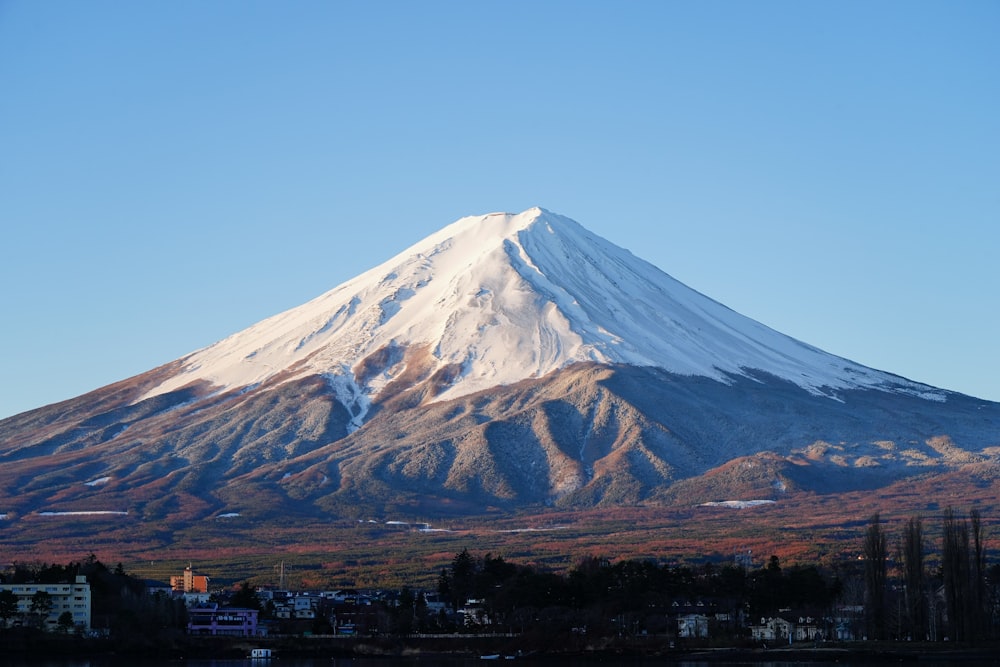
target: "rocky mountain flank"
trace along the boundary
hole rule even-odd
[[[829,494],[886,487],[905,479],[963,472],[972,484],[995,485],[1000,469],[1000,405],[914,383],[822,352],[742,317],[560,216],[536,208],[525,213],[462,219],[388,262],[316,299],[173,363],[85,395],[0,421],[0,512],[11,523],[45,512],[127,511],[132,520],[186,522],[230,513],[262,521],[308,520],[404,512],[425,518],[533,509],[648,504],[688,504],[731,499],[777,499],[800,492]]]

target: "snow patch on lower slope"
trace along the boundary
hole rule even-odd
[[[758,500],[736,500],[716,501],[701,503],[700,507],[720,507],[736,509],[741,509],[752,508],[766,505],[775,504],[776,501],[772,500],[756,499]]]
[[[122,512],[111,510],[83,510],[79,511],[51,512],[39,512],[37,516],[128,516],[128,512]]]
[[[347,410],[352,417],[347,427],[348,433],[352,433],[359,429],[363,424],[368,411],[371,405],[371,398],[357,385],[352,376],[347,373],[345,368],[338,374],[327,374],[325,377],[336,398]]]

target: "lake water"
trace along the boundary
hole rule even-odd
[[[772,661],[719,662],[679,661],[662,658],[619,658],[611,656],[582,658],[550,657],[524,658],[513,661],[504,660],[495,662],[474,657],[463,658],[426,656],[419,658],[403,658],[307,659],[291,658],[267,660],[151,660],[118,658],[112,659],[74,659],[0,660],[0,667],[466,667],[505,664],[543,665],[561,667],[576,665],[599,665],[609,667],[653,667],[664,665],[675,667],[735,667],[740,666],[771,667],[885,667],[892,662]],[[922,667],[950,667],[954,665],[965,667],[1000,667],[1000,655],[996,659],[951,661],[934,659],[922,660],[914,663]]]

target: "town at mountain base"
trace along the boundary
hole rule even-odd
[[[852,554],[817,562],[789,562],[744,550],[727,557],[687,563],[587,556],[566,567],[526,563],[485,552],[436,553],[420,583],[389,581],[390,576],[332,582],[289,580],[284,563],[274,572],[242,562],[237,568],[172,568],[152,561],[110,570],[94,556],[65,566],[16,563],[0,571],[0,643],[9,655],[142,655],[146,658],[245,658],[252,648],[269,657],[437,657],[599,657],[646,656],[725,661],[823,660],[912,660],[932,654],[941,659],[984,659],[997,649],[1000,625],[995,603],[1000,595],[1000,566],[989,554],[987,530],[978,509],[965,515],[948,508],[934,521],[912,516],[903,522],[884,522],[878,511],[863,522],[863,535],[851,544]],[[890,556],[889,544],[899,544],[897,555]]]
[[[823,515],[835,525],[857,521],[855,494],[896,494],[901,511],[925,512],[978,499],[987,515],[1000,508],[994,489],[1000,476],[1000,404],[929,387],[822,352],[733,312],[560,215],[535,208],[520,214],[499,214],[461,219],[385,263],[315,299],[172,363],[93,392],[0,421],[0,542],[57,554],[98,523],[132,553],[158,543],[170,548],[199,548],[199,537],[220,530],[229,546],[252,549],[262,538],[239,524],[265,529],[274,545],[327,523],[373,520],[419,522],[569,512],[605,508],[694,507],[719,502],[765,514],[758,501],[803,508],[842,499],[843,516]],[[950,498],[907,495],[906,489],[934,487],[948,487]]]

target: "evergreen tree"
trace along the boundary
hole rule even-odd
[[[453,609],[457,611],[460,606],[465,604],[475,589],[476,564],[473,558],[469,553],[467,549],[463,549],[453,560],[451,569],[450,588]]]
[[[972,620],[970,612],[971,595],[970,590],[970,549],[968,524],[955,516],[951,507],[945,510],[943,521],[942,546],[942,576],[944,587],[949,637],[956,641],[965,641],[970,639]]]
[[[257,594],[257,590],[247,581],[243,581],[230,598],[230,605],[234,607],[248,609],[254,609],[260,611],[262,607],[260,599]]]
[[[17,595],[10,590],[5,589],[0,592],[0,621],[1,619],[5,628],[8,624],[9,620],[17,614],[18,608],[18,600]]]
[[[986,568],[983,530],[981,516],[978,509],[971,509],[970,514],[970,524],[973,550],[971,554],[970,581],[970,605],[972,633],[969,638],[979,640],[986,638],[987,628],[986,622],[989,616],[989,610],[987,606],[987,597],[985,593],[985,580]]]
[[[71,612],[65,611],[58,617],[57,626],[59,632],[65,634],[72,630],[74,626],[73,616]]]
[[[409,587],[404,587],[401,592],[396,606],[392,614],[392,628],[395,633],[401,635],[409,635],[413,630],[416,598]]]
[[[441,572],[438,579],[437,591],[443,600],[452,601],[453,599],[451,580],[451,576],[447,568],[442,568]]]
[[[47,591],[37,591],[32,595],[29,612],[32,622],[32,624],[39,628],[44,627],[45,622],[52,608],[53,602],[52,597]]]
[[[885,639],[886,616],[885,601],[887,570],[887,550],[886,537],[881,526],[879,513],[877,511],[871,518],[865,535],[863,548],[865,568],[865,608],[868,637],[872,639]]]
[[[418,631],[422,632],[427,630],[430,624],[430,616],[427,601],[424,592],[420,591],[414,603],[414,615],[416,622]]]
[[[925,602],[924,547],[922,520],[919,516],[910,518],[905,525],[902,548],[902,560],[904,572],[904,589],[907,627],[910,638],[914,640],[923,640],[927,633],[927,618]]]

